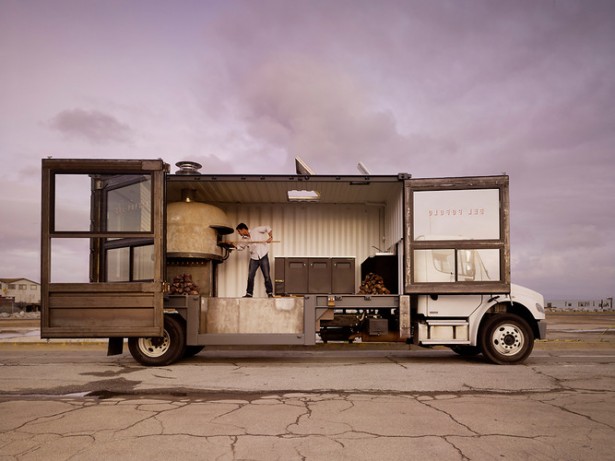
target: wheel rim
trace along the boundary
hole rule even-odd
[[[491,339],[491,343],[497,353],[508,356],[512,356],[521,352],[523,349],[525,342],[525,337],[522,330],[517,325],[510,323],[506,323],[500,325],[494,329]]]
[[[170,339],[169,335],[165,329],[162,338],[138,338],[138,346],[140,350],[145,356],[155,358],[161,357],[163,355],[169,350],[170,344]]]

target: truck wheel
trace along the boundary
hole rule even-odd
[[[133,338],[129,338],[128,343],[130,352],[134,359],[143,365],[148,366],[165,366],[173,363],[183,357],[186,348],[185,331],[182,322],[173,316],[169,315],[165,315],[163,337]]]
[[[481,354],[480,346],[460,345],[454,345],[449,347],[457,354],[461,356],[467,357],[471,357]]]
[[[204,348],[206,346],[186,346],[186,348],[183,355],[183,358],[189,358],[194,356],[201,352]]]
[[[480,335],[481,348],[484,356],[489,361],[496,364],[514,364],[523,362],[532,352],[534,343],[533,332],[527,322],[522,318],[516,315],[510,314],[499,314],[486,319]]]

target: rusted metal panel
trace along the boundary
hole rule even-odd
[[[399,309],[399,337],[402,339],[407,339],[411,337],[411,315],[410,296],[400,296],[399,301],[400,304]]]
[[[207,302],[206,311],[202,314],[206,315],[206,333],[243,334],[304,334],[304,321],[303,298],[209,298]]]

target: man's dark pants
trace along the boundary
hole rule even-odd
[[[268,255],[265,255],[264,257],[258,260],[250,259],[247,289],[246,291],[247,295],[252,296],[254,289],[254,281],[256,273],[259,267],[263,274],[265,281],[265,285],[267,294],[273,294],[273,289],[272,282],[270,276],[270,265]]]

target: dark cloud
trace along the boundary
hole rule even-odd
[[[95,110],[71,109],[73,110],[65,110],[59,113],[48,122],[49,127],[62,133],[69,138],[76,138],[86,140],[94,144],[125,143],[129,142],[132,137],[132,132],[129,126],[119,121],[111,115]]]

